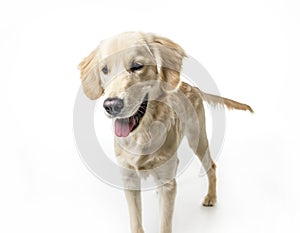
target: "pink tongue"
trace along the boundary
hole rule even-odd
[[[135,120],[134,117],[129,117],[131,118],[121,119],[116,119],[115,122],[115,132],[116,136],[121,137],[127,137],[133,128],[135,124]]]

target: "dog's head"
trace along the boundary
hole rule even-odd
[[[87,57],[78,65],[81,72],[81,79],[84,92],[91,99],[97,99],[104,94],[104,107],[108,116],[115,119],[115,135],[125,137],[131,132],[138,127],[139,123],[147,110],[148,99],[151,98],[160,91],[166,92],[177,87],[180,81],[180,72],[183,58],[185,54],[183,50],[180,46],[168,39],[151,34],[147,34],[136,32],[127,32],[101,42],[99,46]]]

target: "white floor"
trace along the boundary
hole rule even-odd
[[[139,1],[73,1],[64,0],[54,1],[15,1],[0,2],[0,79],[0,232],[11,233],[54,233],[70,232],[107,233],[130,233],[127,207],[123,192],[106,185],[93,176],[79,158],[74,141],[72,117],[74,102],[80,83],[77,65],[102,39],[124,31],[138,30],[156,33],[170,38],[182,45],[186,51],[201,62],[212,76],[224,96],[245,102],[253,107],[255,114],[235,111],[227,112],[226,138],[221,156],[217,161],[218,191],[218,204],[211,209],[200,206],[207,189],[206,177],[199,177],[200,164],[195,159],[190,167],[178,180],[178,192],[174,217],[174,233],[231,233],[300,232],[300,184],[299,124],[300,30],[299,1],[280,0],[276,1],[266,0],[240,1],[234,0],[192,1],[153,1],[143,4]],[[158,233],[158,198],[152,191],[143,193],[143,219],[146,233]]]

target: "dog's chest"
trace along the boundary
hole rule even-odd
[[[160,166],[163,164],[176,154],[177,149],[182,138],[182,136],[178,129],[178,124],[172,126],[169,130],[165,129],[166,131],[162,133],[156,129],[156,134],[150,134],[146,136],[142,140],[138,137],[132,137],[130,141],[128,137],[128,139],[121,142],[116,139],[115,144],[115,151],[119,162],[121,166],[132,169],[141,171],[146,170],[151,170]]]

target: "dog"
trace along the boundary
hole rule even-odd
[[[143,233],[141,210],[141,199],[140,190],[141,180],[145,174],[153,176],[157,182],[160,199],[160,233],[172,233],[172,220],[176,190],[176,171],[178,163],[177,150],[183,137],[187,137],[189,145],[193,151],[202,163],[208,178],[208,192],[203,202],[203,206],[213,206],[216,202],[216,166],[211,157],[206,132],[204,107],[203,102],[213,105],[221,105],[231,109],[246,110],[253,112],[250,106],[222,97],[205,93],[198,88],[181,81],[180,77],[182,62],[186,54],[180,46],[171,40],[151,33],[133,32],[127,32],[106,40],[102,41],[99,46],[88,55],[79,65],[81,80],[84,94],[93,101],[104,96],[103,106],[108,117],[114,121],[114,139],[115,155],[120,166],[135,173],[129,174],[123,174],[124,189],[129,209],[131,233]]]

